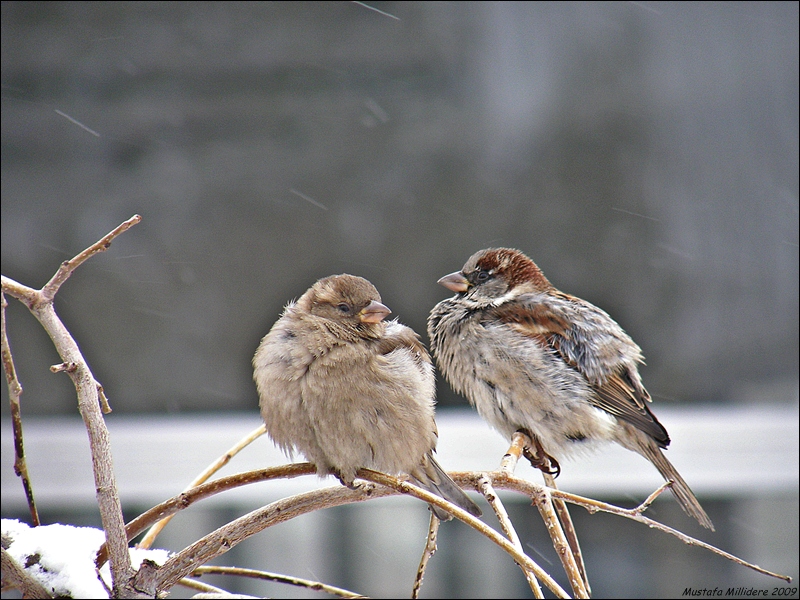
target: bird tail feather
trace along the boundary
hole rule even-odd
[[[714,531],[713,523],[704,510],[689,486],[655,443],[648,440],[649,443],[640,443],[641,453],[651,461],[665,479],[672,481],[671,491],[684,511],[690,516],[696,519],[702,526]]]
[[[424,474],[420,473],[412,474],[413,478],[418,482],[420,486],[428,491],[441,497],[476,517],[482,517],[482,511],[451,478],[442,468],[431,454],[427,456],[429,468],[424,470]],[[430,505],[433,511],[440,520],[446,521],[452,518],[450,514],[435,505]]]

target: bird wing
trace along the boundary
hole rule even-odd
[[[646,405],[652,400],[641,382],[636,363],[643,361],[639,347],[608,314],[590,303],[562,293],[551,293],[546,297],[540,294],[526,294],[493,308],[491,318],[500,319],[516,332],[551,350],[557,356],[583,376],[594,392],[590,400],[593,405],[633,425],[650,436],[662,447],[666,447],[670,441],[668,434]]]
[[[394,320],[387,323],[387,327],[384,335],[373,342],[379,349],[379,353],[385,355],[398,349],[405,348],[411,352],[420,368],[428,368],[424,365],[431,365],[431,359],[428,352],[422,343],[417,333],[412,329]]]

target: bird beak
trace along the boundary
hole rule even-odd
[[[469,282],[461,272],[454,272],[443,277],[438,280],[437,283],[454,292],[460,293],[468,290],[470,286]]]
[[[362,309],[358,314],[360,321],[364,323],[380,323],[385,317],[391,313],[391,310],[382,303],[375,301],[371,301],[369,305]]]

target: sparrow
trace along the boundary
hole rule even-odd
[[[383,304],[376,288],[367,279],[342,273],[320,279],[297,300],[287,304],[281,316],[261,341],[253,359],[254,378],[260,399],[260,410],[267,432],[276,445],[291,457],[296,450],[316,466],[318,476],[333,474],[346,486],[353,487],[358,468],[368,468],[391,474],[406,473],[423,488],[448,500],[476,517],[482,516],[480,509],[445,472],[433,456],[437,442],[437,430],[434,417],[435,383],[431,358],[416,333],[396,320],[384,321],[391,311]],[[441,508],[430,506],[440,520],[449,520],[452,516]]]
[[[671,490],[685,512],[711,531],[714,525],[683,478],[662,452],[671,443],[667,431],[650,410],[651,397],[643,385],[637,365],[644,362],[641,349],[611,316],[591,303],[556,289],[533,261],[519,250],[507,248],[488,248],[471,255],[461,270],[440,278],[437,282],[456,294],[438,303],[431,311],[427,324],[431,350],[440,371],[455,390],[466,397],[489,424],[509,438],[519,430],[531,436],[539,456],[536,466],[557,475],[560,469],[558,460],[605,442],[614,442],[647,458],[665,479],[672,481]],[[538,456],[529,450],[526,454],[530,459]]]

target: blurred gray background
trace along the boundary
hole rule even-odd
[[[151,417],[237,410],[258,417],[249,359],[285,304],[325,274],[347,272],[370,278],[396,316],[422,334],[429,309],[449,293],[435,283],[481,247],[516,246],[531,256],[556,286],[603,307],[633,336],[648,357],[643,377],[658,407],[774,405],[796,409],[798,372],[798,3],[792,2],[734,3],[460,3],[442,2],[78,3],[2,2],[2,274],[40,288],[60,265],[137,212],[144,220],[79,269],[58,293],[56,307],[108,394],[116,415]],[[46,334],[18,301],[8,298],[8,331],[22,386],[24,416],[75,415],[75,392],[68,378],[48,371],[59,360]],[[678,593],[671,587],[642,590],[636,570],[595,591],[600,595]],[[468,403],[439,382],[439,406],[466,408]],[[789,494],[796,532],[796,484]],[[346,565],[343,584],[359,587]],[[737,509],[719,499],[719,515]],[[521,582],[501,593],[527,593]],[[3,386],[2,416],[8,415],[7,389]],[[616,589],[619,579],[631,579],[634,587]]]

